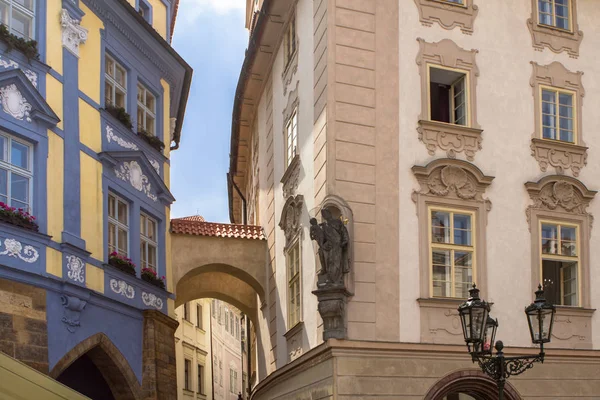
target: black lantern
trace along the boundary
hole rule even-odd
[[[495,339],[496,333],[498,327],[498,323],[497,319],[493,319],[488,314],[486,326],[484,334],[484,338],[482,343],[482,347],[481,352],[491,354],[495,343]]]
[[[537,291],[535,292],[536,298],[534,302],[525,308],[532,341],[535,344],[550,343],[556,309],[554,305],[547,303],[544,296],[544,292],[540,284]]]
[[[474,349],[479,349],[483,343],[490,306],[487,302],[481,300],[479,296],[479,290],[474,283],[473,286],[469,291],[470,296],[468,300],[459,306],[458,310],[462,325],[465,341],[468,346],[472,345]]]

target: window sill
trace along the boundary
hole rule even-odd
[[[548,166],[555,167],[557,174],[562,174],[566,170],[571,169],[575,177],[579,176],[580,171],[587,163],[587,147],[571,143],[554,140],[533,138],[530,146],[532,155],[539,163],[542,172],[546,172]]]
[[[196,326],[196,330],[201,332],[202,333],[206,333],[206,332],[203,328]]]
[[[304,325],[303,321],[301,321],[297,323],[286,332],[283,336],[287,339],[289,339],[294,336],[298,333],[302,331],[304,327]]]
[[[579,48],[584,34],[578,28],[576,17],[571,20],[572,30],[566,30],[551,26],[539,24],[537,21],[536,8],[535,6],[533,16],[528,19],[527,24],[531,34],[534,49],[541,50],[546,46],[555,53],[559,53],[565,50],[573,59],[579,56]]]
[[[460,125],[428,120],[419,120],[418,125],[419,138],[425,145],[430,155],[434,156],[438,148],[445,152],[449,158],[455,158],[457,153],[464,153],[469,161],[473,161],[476,152],[482,148],[482,134],[483,130]]]

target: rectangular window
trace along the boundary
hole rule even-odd
[[[198,328],[203,329],[203,309],[202,305],[198,304],[197,305],[197,310],[196,308],[197,314],[197,324],[196,324]]]
[[[187,302],[183,304],[184,309],[183,318],[188,321],[190,321],[190,314],[189,303]]]
[[[198,371],[198,377],[197,375],[198,383],[198,389],[197,389],[199,394],[205,394],[204,381],[204,366],[200,364],[197,365]]]
[[[109,253],[116,252],[124,256],[128,256],[129,244],[129,204],[124,200],[111,193],[108,196],[108,247]]]
[[[139,0],[139,6],[138,13],[150,24],[152,24],[151,7],[151,5],[147,3],[147,2],[143,0]]]
[[[468,291],[473,281],[473,275],[475,259],[475,244],[473,238],[474,214],[466,212],[438,209],[430,209],[431,238],[430,243],[430,251],[432,274],[432,292],[434,297],[443,297],[464,298],[468,297]]]
[[[576,134],[574,112],[575,108],[575,97],[573,92],[559,90],[542,86],[541,105],[542,130],[544,139],[558,140],[564,142],[575,143]]]
[[[300,244],[298,240],[287,252],[286,260],[288,273],[288,329],[289,329],[296,325],[300,320],[301,303],[300,282]]]
[[[457,4],[459,5],[463,5],[465,4],[464,1],[466,0],[438,0],[442,2]]]
[[[293,16],[290,21],[284,36],[284,65],[287,69],[287,67],[295,54],[296,50],[296,39],[295,41],[296,33],[296,23],[295,16]]]
[[[228,333],[229,331],[229,311],[226,307],[225,312],[225,329]]]
[[[538,0],[538,8],[539,24],[550,26],[565,30],[571,30],[570,25],[570,20],[571,16],[570,9],[571,5],[569,0]]]
[[[291,162],[297,153],[297,108],[293,110],[293,111],[286,123],[286,142],[285,167],[289,166]]]
[[[239,341],[239,329],[240,321],[238,317],[236,315],[235,322],[235,336]]]
[[[561,224],[550,222],[541,222],[541,260],[543,284],[547,300],[554,304],[570,306],[578,306],[579,302],[579,271],[578,226],[574,225]]]
[[[185,359],[184,364],[184,389],[190,391],[191,389],[191,361],[187,359]]]
[[[429,66],[429,95],[430,117],[431,120],[459,125],[468,126],[468,99],[467,76],[466,72],[459,71],[439,67]]]
[[[234,335],[234,317],[233,312],[230,312],[230,333],[233,337]]]
[[[157,250],[158,246],[157,241],[157,221],[142,212],[140,215],[140,244],[141,268],[148,268],[157,271]]]
[[[143,131],[151,135],[156,135],[155,124],[156,126],[156,100],[154,95],[146,88],[141,84],[138,83],[137,90],[137,126],[138,132]]]
[[[216,301],[215,299],[212,299],[211,303],[212,317],[216,319],[216,312],[217,308]]]
[[[122,108],[127,109],[126,105],[127,81],[127,74],[126,69],[113,58],[107,54],[105,56],[105,104]]]
[[[32,146],[5,134],[0,135],[0,201],[8,205],[17,209],[21,209],[26,212],[32,213],[31,201],[32,197],[31,193],[32,189],[33,167],[33,156]]]
[[[219,383],[222,388],[223,386],[223,371],[222,360],[219,360]]]
[[[30,40],[34,38],[34,30],[35,4],[34,0],[0,0],[0,22],[9,28],[10,33],[27,40]]]

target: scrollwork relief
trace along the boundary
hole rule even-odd
[[[162,310],[163,306],[163,302],[162,299],[155,295],[151,293],[142,292],[142,299],[143,303],[147,306],[150,306],[155,308],[158,310]]]
[[[25,262],[29,263],[33,263],[38,260],[39,254],[37,250],[32,246],[28,245],[23,246],[21,242],[17,241],[16,239],[6,238],[4,242],[5,251],[0,252],[0,255],[6,255],[10,257],[18,258]]]
[[[4,112],[19,120],[26,120],[27,122],[31,122],[30,113],[32,110],[32,106],[19,90],[15,84],[11,84],[0,88],[0,96]]]
[[[18,63],[10,59],[5,59],[0,56],[0,67],[3,67],[5,69],[21,69],[25,75],[36,89],[38,85],[37,78],[37,74],[30,70],[25,68],[21,68]]]
[[[418,9],[421,23],[425,26],[432,26],[434,22],[438,22],[442,28],[450,30],[458,26],[464,34],[472,35],[474,28],[474,22],[478,12],[478,6],[473,4],[473,0],[466,0],[464,5],[450,3],[438,0],[414,0]]]
[[[88,30],[80,25],[81,21],[71,17],[69,13],[66,9],[62,9],[60,21],[62,29],[62,43],[64,47],[76,56],[79,57],[79,48],[80,44],[85,43],[88,36]]]
[[[126,282],[121,280],[111,279],[110,282],[110,287],[113,292],[121,295],[129,299],[133,299],[135,296],[135,289],[130,285]]]
[[[72,255],[66,255],[67,264],[67,268],[68,272],[67,271],[68,278],[76,282],[83,283],[85,282],[85,262],[80,258],[76,256]]]
[[[289,197],[284,206],[282,212],[280,219],[279,226],[284,232],[286,239],[286,248],[290,245],[295,237],[299,234],[302,228],[301,221],[302,210],[304,202],[303,195],[298,195],[295,197]]]
[[[137,161],[133,161],[129,162],[123,162],[120,167],[114,169],[117,178],[130,183],[131,186],[137,190],[147,195],[147,197],[156,202],[158,200],[156,195],[152,193],[151,183],[150,183],[148,178],[143,172],[141,167]]]
[[[139,148],[135,143],[129,142],[125,140],[116,134],[114,132],[113,128],[111,127],[107,124],[105,129],[106,131],[106,135],[107,141],[108,143],[115,142],[121,147],[132,150],[139,151]]]

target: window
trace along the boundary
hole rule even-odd
[[[196,308],[197,314],[197,327],[201,329],[203,329],[203,309],[202,305],[198,304],[197,305],[197,310]]]
[[[234,335],[234,317],[233,312],[230,312],[230,333],[233,337]]]
[[[570,24],[570,0],[538,0],[538,20],[539,24],[550,26],[560,29],[571,31]]]
[[[541,87],[542,130],[544,139],[558,140],[564,142],[575,143],[575,135],[576,135],[574,114],[575,106],[575,96],[573,92],[546,87]]]
[[[188,321],[190,321],[190,314],[189,303],[187,302],[183,304],[184,310],[184,314],[183,318]]]
[[[157,221],[143,213],[140,213],[140,245],[141,267],[151,269],[155,271],[157,270]]]
[[[233,369],[230,368],[230,379],[229,384],[230,382],[230,388],[229,388],[231,393],[235,393],[234,380],[234,373]]]
[[[466,73],[456,70],[430,66],[429,71],[429,98],[430,120],[466,126],[468,125],[467,104],[467,94]]]
[[[466,0],[439,0],[443,2],[456,4],[460,5],[464,5],[464,1]]]
[[[33,174],[32,155],[32,146],[7,135],[0,135],[0,201],[12,207],[32,213],[31,201],[32,181]]]
[[[239,329],[240,321],[238,317],[236,315],[235,322],[235,336],[239,341]]]
[[[191,389],[191,361],[187,359],[185,359],[184,364],[184,389],[190,391]]]
[[[156,101],[155,96],[142,85],[138,83],[137,90],[137,127],[138,131],[143,131],[151,135],[156,135],[155,125],[156,117]]]
[[[152,18],[151,11],[152,9],[150,4],[143,0],[139,0],[139,5],[138,12],[148,23],[152,24]]]
[[[108,245],[109,253],[116,252],[124,256],[128,256],[129,245],[129,241],[128,237],[129,233],[129,206],[127,202],[119,197],[111,193],[108,197]]]
[[[229,311],[226,307],[225,312],[225,329],[228,333],[229,331]]]
[[[291,162],[297,153],[297,107],[292,112],[286,123],[286,150],[285,167],[289,166]]]
[[[219,360],[219,383],[222,388],[223,385],[223,371],[222,360]]]
[[[218,380],[217,368],[218,366],[217,356],[215,355],[214,354],[213,367],[213,371],[212,375],[214,376],[214,383],[216,384]]]
[[[300,322],[301,301],[300,284],[300,245],[299,241],[296,241],[287,252],[286,260],[288,273],[288,330]]]
[[[296,39],[295,41],[296,33],[296,23],[295,16],[293,16],[290,21],[285,34],[284,39],[284,65],[287,69],[287,67],[295,54],[296,50]]]
[[[197,373],[198,385],[197,392],[201,394],[205,394],[204,381],[204,366],[200,364],[197,365],[198,370]]]
[[[106,53],[105,58],[105,104],[123,108],[126,109],[127,77],[127,73],[125,68]]]
[[[34,19],[35,15],[34,8],[34,0],[2,0],[0,3],[0,13],[1,23],[5,25],[9,28],[10,33],[23,38],[29,40],[34,38]]]
[[[432,292],[434,297],[445,297],[464,298],[468,297],[468,291],[473,281],[475,247],[473,242],[473,224],[474,214],[466,212],[431,208],[430,212],[431,232],[431,248],[430,252],[432,273]]]
[[[543,284],[547,300],[554,304],[570,306],[577,306],[579,302],[578,278],[579,272],[578,226],[576,225],[560,224],[552,222],[540,221],[541,236],[541,263]]]

